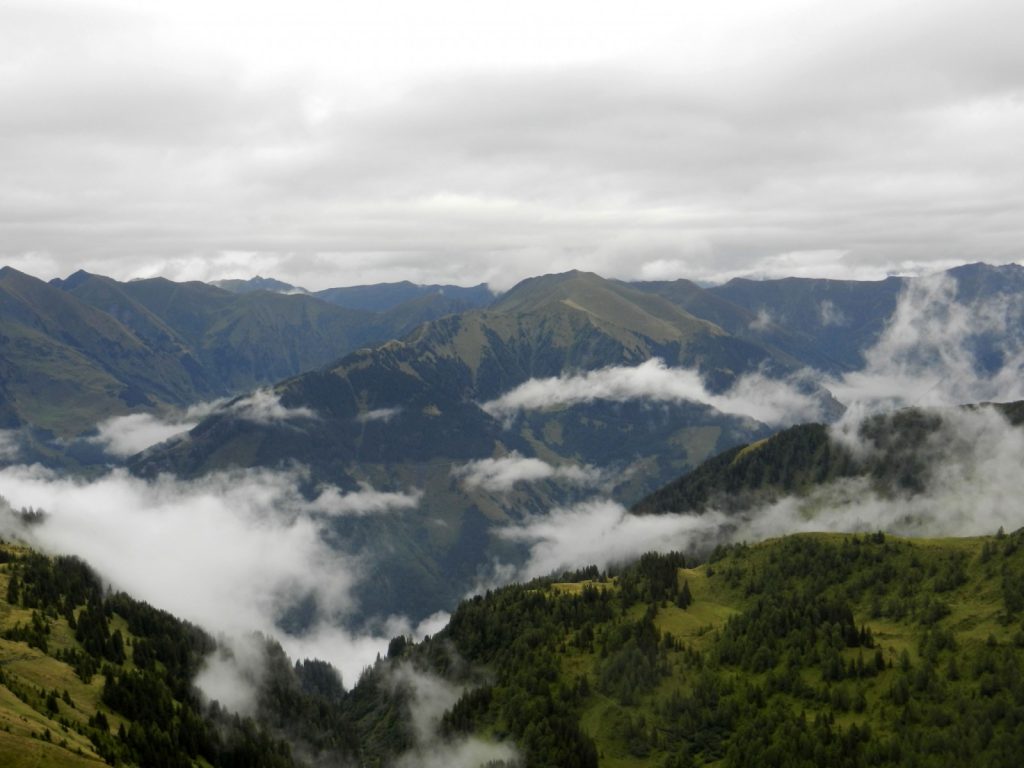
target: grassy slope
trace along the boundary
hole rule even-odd
[[[95,675],[90,683],[84,683],[67,664],[25,643],[0,638],[0,665],[7,682],[0,685],[0,764],[5,766],[43,768],[65,766],[94,766],[107,764],[96,754],[89,739],[75,730],[75,725],[83,725],[98,711],[103,711],[115,732],[122,719],[99,703],[104,681],[102,675]],[[10,564],[4,562],[0,567],[0,633],[20,622],[25,625],[31,618],[31,611],[8,603],[3,597],[7,594]],[[79,647],[64,618],[54,619],[49,642],[50,654],[62,648]],[[72,704],[59,700],[57,714],[46,708],[46,695],[39,691],[68,691]],[[0,545],[3,549],[19,551],[9,545]]]
[[[951,611],[933,627],[953,633],[957,650],[941,652],[941,666],[948,666],[951,658],[964,673],[960,680],[944,682],[966,697],[976,696],[978,683],[968,672],[981,647],[988,645],[1016,648],[1020,657],[1021,622],[1005,612],[1001,581],[1004,562],[1011,560],[1019,566],[1020,552],[1006,557],[996,555],[983,563],[982,547],[998,544],[994,538],[926,540],[889,540],[902,548],[896,561],[909,568],[916,561],[926,570],[966,557],[966,582],[940,595]],[[784,540],[774,540],[729,553],[714,564],[679,570],[678,579],[688,583],[695,600],[686,611],[670,603],[660,606],[654,623],[662,633],[670,632],[686,646],[712,655],[728,619],[748,609],[760,596],[745,595],[744,582],[779,556]],[[921,664],[920,646],[927,629],[910,616],[899,619],[873,615],[872,597],[866,593],[852,603],[856,623],[869,626],[890,667],[875,677],[844,684],[863,691],[868,707],[863,713],[831,712],[839,728],[867,724],[878,734],[890,733],[889,723],[900,711],[889,701],[889,692],[899,674],[900,654],[908,652],[913,669]],[[656,749],[643,756],[635,755],[620,734],[624,717],[644,718],[649,727],[658,721],[657,708],[676,690],[689,693],[696,673],[683,663],[684,652],[671,653],[673,673],[661,681],[657,688],[627,707],[594,688],[581,709],[581,726],[597,743],[602,765],[616,767],[661,765],[667,754]],[[570,630],[560,648],[564,680],[571,680],[582,673],[596,680],[602,663],[598,652],[584,652],[574,646]],[[806,710],[808,718],[829,714],[831,706],[790,699],[788,704]],[[803,537],[841,548],[852,537],[835,534],[813,534]],[[737,680],[763,683],[767,675],[731,669]],[[554,584],[548,589],[555,594],[578,594],[582,584]],[[812,686],[823,686],[821,671],[804,669],[801,676]],[[826,594],[844,594],[861,573],[844,582],[827,587]],[[647,605],[632,605],[627,617],[639,621]],[[842,653],[847,661],[874,651],[849,649]],[[789,586],[793,591],[811,586],[796,579]],[[933,588],[925,578],[923,593]]]

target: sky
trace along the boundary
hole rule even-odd
[[[971,261],[1003,263],[1024,259],[1024,45],[1024,5],[1017,0],[873,0],[842,4],[812,0],[483,2],[464,0],[350,2],[338,0],[216,2],[193,0],[7,0],[0,10],[0,262],[46,279],[84,269],[122,279],[161,275],[176,280],[271,276],[308,288],[401,280],[490,285],[500,291],[529,275],[578,268],[625,279],[722,279],[792,275],[867,279],[928,271]]]

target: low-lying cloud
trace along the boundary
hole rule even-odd
[[[416,506],[418,493],[382,493],[368,486],[347,494],[333,487],[323,488],[317,498],[308,502],[298,491],[302,473],[249,470],[213,474],[187,483],[164,476],[148,482],[118,469],[89,482],[60,477],[37,466],[12,466],[0,470],[0,488],[11,506],[46,510],[44,521],[27,529],[16,527],[13,516],[6,519],[11,529],[2,533],[24,537],[42,552],[76,554],[91,564],[109,584],[218,634],[234,637],[256,631],[279,638],[293,656],[313,651],[339,668],[350,683],[382,651],[393,634],[415,634],[417,629],[398,616],[375,631],[358,632],[341,626],[356,607],[352,593],[366,567],[365,556],[338,551],[326,543],[321,532],[330,514],[370,514]],[[315,623],[301,638],[284,634],[276,624],[287,611],[305,600],[315,604]]]
[[[556,480],[579,486],[594,486],[602,483],[603,473],[599,469],[590,465],[567,465],[555,466],[537,458],[525,457],[513,450],[508,456],[475,460],[452,468],[452,475],[461,480],[468,488],[481,488],[488,491],[501,493],[511,491],[516,484],[548,480]]]
[[[586,502],[502,528],[501,537],[529,545],[530,553],[525,565],[514,571],[504,567],[505,581],[527,579],[593,563],[603,567],[613,563],[631,561],[647,551],[704,550],[721,541],[756,541],[798,532],[824,531],[847,532],[884,531],[900,535],[934,537],[983,535],[1024,526],[1024,510],[1019,501],[1024,495],[1024,475],[1021,471],[1021,458],[1024,454],[1024,430],[1010,425],[994,407],[941,411],[942,426],[922,443],[919,450],[930,466],[928,488],[922,493],[881,494],[874,489],[870,478],[850,478],[823,485],[802,496],[790,496],[746,511],[727,514],[712,507],[697,513],[634,516],[620,504],[607,500]],[[863,455],[873,447],[865,443],[860,446]]]
[[[375,409],[360,413],[356,418],[356,420],[363,423],[377,421],[387,422],[399,414],[403,410],[399,407],[385,408]]]
[[[345,493],[333,486],[323,489],[315,500],[308,505],[308,509],[331,516],[363,516],[415,508],[419,503],[423,495],[422,491],[400,492],[379,491],[366,483],[360,483],[358,491]]]
[[[645,399],[657,402],[701,402],[725,413],[752,418],[767,424],[782,425],[822,419],[823,405],[821,393],[805,393],[799,386],[803,375],[785,379],[771,378],[758,371],[740,377],[727,392],[716,394],[709,391],[696,370],[668,367],[661,358],[652,358],[637,366],[604,368],[599,370],[544,379],[531,379],[507,393],[482,405],[484,410],[495,417],[509,419],[518,411],[570,406],[599,400],[622,401]]]
[[[165,421],[147,412],[113,417],[104,421],[97,425],[97,435],[86,440],[102,446],[105,452],[113,456],[124,457],[133,455],[182,433],[189,431],[197,425],[198,421]]]
[[[248,396],[238,400],[227,406],[226,410],[241,419],[257,423],[264,424],[283,422],[298,419],[314,419],[318,417],[313,410],[306,407],[297,407],[293,408],[282,405],[280,395],[269,390],[260,389]]]

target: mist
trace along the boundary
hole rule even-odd
[[[920,446],[920,454],[930,465],[928,488],[922,493],[879,494],[867,477],[850,478],[819,486],[804,496],[789,496],[736,514],[709,507],[695,514],[632,515],[625,507],[611,500],[590,501],[550,512],[501,529],[499,536],[526,544],[530,551],[526,564],[516,569],[500,564],[496,571],[506,582],[525,580],[592,563],[602,567],[634,560],[646,551],[707,551],[717,543],[752,542],[799,532],[883,532],[916,537],[980,536],[1024,527],[1024,474],[1021,470],[1021,458],[1024,454],[1024,430],[1009,424],[995,408],[940,410],[942,426]],[[874,448],[864,442],[858,448],[864,457]]]
[[[771,378],[759,371],[740,376],[729,390],[720,394],[709,392],[697,370],[668,367],[661,358],[653,358],[635,366],[621,366],[543,379],[532,379],[499,397],[482,404],[482,408],[493,416],[508,420],[521,410],[534,410],[592,402],[596,400],[621,401],[645,399],[657,402],[700,402],[724,413],[748,417],[767,424],[784,425],[822,419],[824,412],[821,394],[808,394],[800,388],[806,377],[802,372],[785,379]]]
[[[519,765],[518,754],[514,747],[506,743],[485,741],[473,736],[445,739],[439,736],[442,715],[453,706],[466,689],[434,675],[416,669],[406,662],[391,672],[391,683],[394,688],[403,689],[408,693],[409,717],[415,740],[414,748],[398,758],[394,764],[396,768],[476,768],[494,763],[513,765]]]
[[[195,481],[181,481],[165,476],[147,482],[118,469],[89,482],[63,477],[37,466],[14,466],[0,469],[0,489],[14,508],[31,507],[47,512],[40,524],[24,528],[8,515],[2,535],[24,539],[42,552],[78,555],[91,565],[108,584],[229,639],[256,631],[278,638],[287,651],[297,658],[312,656],[332,662],[352,684],[395,634],[418,635],[418,629],[403,617],[388,617],[369,630],[346,629],[345,621],[357,608],[352,591],[368,567],[365,555],[334,550],[322,538],[323,527],[334,514],[400,514],[417,506],[420,492],[381,492],[367,486],[348,494],[330,485],[310,502],[298,492],[302,473],[253,470],[215,473]],[[284,634],[276,624],[288,609],[302,601],[312,601],[316,608],[315,624],[301,637]]]
[[[604,474],[601,470],[590,465],[567,465],[555,466],[537,458],[523,456],[516,451],[512,451],[507,456],[474,460],[452,468],[451,474],[462,481],[468,488],[481,488],[488,491],[502,493],[511,491],[516,484],[548,480],[557,480],[580,486],[596,486],[602,482]]]
[[[910,406],[949,406],[973,402],[1018,400],[1024,397],[1024,298],[1019,295],[997,295],[965,302],[959,300],[957,282],[947,275],[937,274],[908,281],[894,312],[877,343],[864,352],[865,364],[861,370],[837,378],[825,377],[823,384],[850,408],[850,418],[857,418],[865,413]]]

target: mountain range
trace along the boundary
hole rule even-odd
[[[48,284],[7,268],[0,273],[0,391],[6,427],[55,432],[49,451],[25,449],[16,460],[41,459],[57,466],[83,453],[73,438],[112,416],[235,395],[186,434],[128,459],[129,470],[142,478],[167,473],[186,480],[236,468],[283,470],[303,466],[302,491],[312,498],[325,487],[417,494],[416,514],[341,516],[331,520],[332,539],[341,549],[371,554],[375,578],[364,581],[361,615],[398,613],[419,619],[458,600],[474,584],[487,579],[493,562],[522,563],[526,547],[494,534],[495,530],[600,493],[629,506],[714,454],[770,435],[778,426],[707,404],[750,375],[761,389],[807,369],[836,374],[861,368],[865,351],[878,340],[909,281],[741,280],[706,289],[688,281],[624,283],[581,271],[531,278],[491,301],[485,289],[401,284],[334,289],[313,294],[262,278],[217,286],[152,279],[124,283],[82,272]],[[502,399],[519,388],[560,381],[587,389],[601,371],[630,370],[661,360],[668,370],[692,370],[707,399],[582,396],[501,409]],[[1014,294],[1024,289],[1023,268],[971,265],[947,273],[965,299]],[[265,387],[284,416],[260,421],[237,407],[254,387]],[[819,418],[835,419],[843,409],[819,384],[796,384],[817,403]],[[477,477],[488,465],[514,472],[524,462],[541,477],[502,483]],[[114,460],[92,446],[92,463]]]

